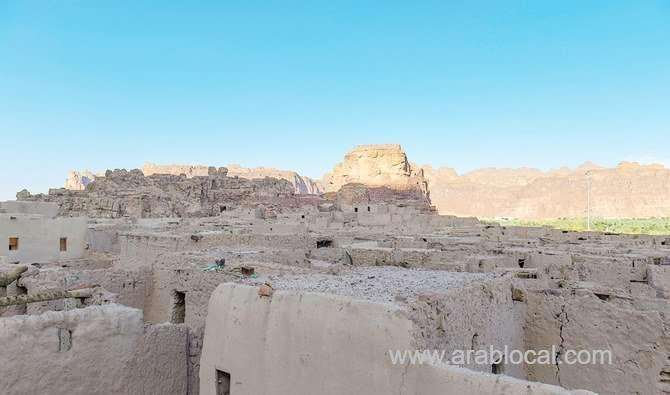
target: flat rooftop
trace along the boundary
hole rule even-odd
[[[425,292],[438,293],[457,288],[461,288],[473,283],[486,281],[495,278],[495,273],[467,273],[388,267],[360,267],[344,270],[337,274],[325,274],[319,273],[291,275],[268,276],[273,288],[280,290],[289,290],[332,294],[367,300],[378,303],[395,304],[399,302]]]

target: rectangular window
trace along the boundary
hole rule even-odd
[[[173,303],[171,317],[171,322],[177,324],[184,323],[185,321],[186,308],[185,299],[185,292],[175,291],[173,293]]]
[[[61,237],[60,240],[60,251],[63,252],[67,251],[67,238],[65,237]]]
[[[9,249],[10,251],[14,251],[18,250],[19,246],[19,238],[17,237],[10,237],[9,240]]]
[[[332,247],[333,243],[333,241],[328,239],[324,239],[320,240],[317,240],[317,248],[319,248]]]
[[[216,369],[216,395],[230,395],[230,390],[231,378],[229,373]]]

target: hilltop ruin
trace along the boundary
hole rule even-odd
[[[108,171],[78,191],[57,188],[42,196],[21,192],[19,201],[0,203],[0,238],[7,246],[0,253],[0,343],[9,359],[0,366],[0,392],[8,394],[46,393],[55,394],[159,393],[164,394],[431,394],[452,393],[511,394],[670,393],[669,299],[670,295],[670,236],[639,236],[486,225],[475,218],[439,215],[430,172],[410,164],[399,146],[358,147],[324,179],[325,194],[298,194],[294,184],[283,178],[234,177],[224,168],[208,168],[207,173],[145,174],[140,169]],[[523,351],[555,349],[554,359],[545,364],[516,363],[503,357],[487,363],[393,363],[388,350],[476,351],[506,347]],[[570,350],[611,350],[611,363],[571,365],[559,363]]]

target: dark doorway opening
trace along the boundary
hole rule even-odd
[[[231,378],[229,373],[216,369],[216,395],[230,395],[230,390]]]
[[[504,357],[500,356],[498,360],[497,360],[493,362],[491,372],[494,374],[504,374]]]
[[[173,293],[173,303],[171,315],[171,322],[177,324],[185,322],[186,306],[185,301],[185,292],[175,291]]]

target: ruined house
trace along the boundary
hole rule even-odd
[[[1,233],[7,245],[0,267],[0,343],[6,363],[0,364],[0,394],[46,393],[275,394],[430,394],[453,393],[506,394],[669,393],[670,376],[667,311],[670,294],[670,237],[569,232],[548,228],[517,228],[479,223],[477,219],[439,215],[425,194],[349,183],[324,196],[299,197],[287,180],[230,178],[224,170],[214,169],[206,176],[147,176],[135,171],[111,171],[79,191],[54,190],[48,195],[21,195],[21,201],[1,205],[1,216],[40,217],[38,224],[72,220],[68,235],[42,226],[21,229],[19,248],[29,250],[17,260],[10,240],[21,228],[7,218]],[[389,351],[418,350],[475,351],[507,347],[523,351],[554,349],[553,359],[545,364],[529,364],[500,358],[488,363],[394,362]],[[612,359],[606,363],[572,365],[559,363],[570,350],[611,350]],[[44,254],[30,241],[31,236],[59,249],[59,237],[66,237],[69,255]]]

